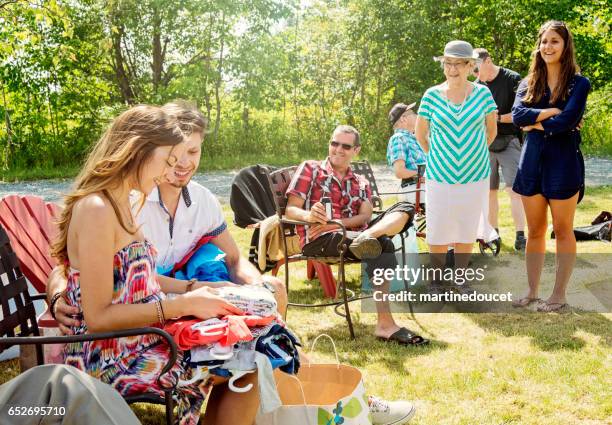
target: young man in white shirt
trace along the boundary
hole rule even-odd
[[[521,77],[518,73],[509,69],[496,65],[487,50],[483,48],[478,48],[473,51],[477,54],[481,62],[474,70],[474,74],[477,78],[476,82],[489,88],[498,107],[498,135],[489,147],[491,170],[489,201],[489,222],[497,231],[499,206],[498,195],[500,179],[500,169],[510,198],[511,214],[515,225],[516,235],[514,247],[518,251],[524,251],[526,246],[525,229],[525,215],[520,195],[513,191],[512,187],[518,170],[521,151],[521,130],[512,123],[511,111]]]

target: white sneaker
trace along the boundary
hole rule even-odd
[[[399,425],[407,423],[414,416],[416,409],[414,405],[407,401],[389,401],[373,396],[369,396],[369,409],[372,416],[372,423],[375,425]]]

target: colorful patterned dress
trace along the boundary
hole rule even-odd
[[[165,342],[158,335],[141,335],[137,336],[88,342],[67,344],[64,351],[65,363],[78,368],[112,386],[124,396],[139,394],[149,392],[163,396],[163,391],[156,382],[161,370],[169,361],[169,351]],[[114,254],[113,268],[114,282],[112,304],[124,304],[149,303],[165,298],[156,279],[155,268],[155,250],[148,241],[133,241]],[[178,415],[177,422],[181,425],[197,425],[200,415],[200,410],[205,397],[203,391],[198,387],[204,381],[197,381],[189,385],[178,387]],[[71,268],[68,279],[67,290],[68,303],[81,309],[81,297],[79,281],[79,271]],[[183,355],[180,350],[177,362],[171,372],[161,379],[166,387],[172,379],[189,380],[193,371],[182,363]],[[81,326],[71,328],[75,334],[87,334],[87,325],[81,318]]]

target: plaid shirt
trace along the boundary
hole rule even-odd
[[[427,157],[426,155],[418,143],[414,135],[408,131],[403,129],[396,129],[394,135],[390,138],[387,149],[387,159],[389,167],[393,167],[393,163],[398,160],[404,160],[406,169],[410,170],[417,171],[417,165],[426,163]]]
[[[327,159],[323,161],[316,161],[312,160],[303,162],[298,168],[286,192],[287,196],[294,195],[305,200],[304,210],[309,210],[311,205],[320,201],[323,196],[331,197],[333,213],[333,219],[347,218],[358,214],[359,209],[364,200],[371,200],[371,189],[366,179],[362,176],[354,174],[350,168],[342,180],[334,174],[333,168]],[[302,247],[308,241],[305,226],[296,226]],[[330,192],[325,196],[326,188]],[[313,183],[313,175],[317,178]]]

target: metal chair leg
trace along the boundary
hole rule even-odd
[[[401,235],[401,243],[402,263],[402,267],[403,269],[406,265],[406,260],[405,239],[403,235]],[[410,291],[409,290],[408,284],[405,278],[403,280],[406,291]]]
[[[355,337],[349,306],[348,303],[346,283],[345,277],[344,264],[344,260],[341,254],[339,268],[338,270],[339,274],[339,280],[341,284],[343,296],[344,308],[345,306],[346,319],[349,329],[350,336],[353,341]]]
[[[43,347],[41,344],[37,344],[35,345],[36,351],[37,365],[43,365],[44,363],[44,356]]]
[[[289,293],[290,295],[289,288],[289,261],[284,261],[285,275],[285,286],[287,297],[287,302],[289,302]],[[288,305],[287,306],[283,319],[286,323],[287,319],[289,310]]]
[[[401,239],[402,245],[402,266],[405,267],[406,265],[405,243],[405,239],[402,235]],[[412,319],[416,322],[416,318],[414,312],[413,306],[411,301],[408,301],[409,311]],[[407,282],[405,278],[403,280],[406,292],[410,292]]]
[[[174,405],[172,395],[172,390],[166,390],[168,391],[164,391],[165,395],[166,417],[166,421],[167,425],[174,425],[174,420],[173,411]]]

